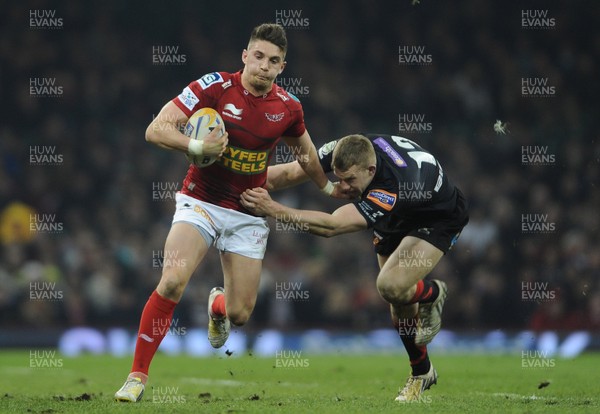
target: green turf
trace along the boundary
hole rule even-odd
[[[33,368],[29,352],[0,352],[0,412],[63,413],[115,413],[128,412],[151,413],[266,413],[275,412],[298,413],[379,413],[394,412],[429,413],[493,413],[600,412],[600,354],[586,354],[572,360],[554,359],[550,368],[522,368],[521,356],[439,356],[432,359],[439,374],[438,384],[424,394],[422,401],[404,405],[394,402],[398,387],[405,379],[407,371],[405,355],[351,356],[319,356],[303,355],[299,358],[288,358],[284,364],[301,365],[295,368],[276,368],[276,358],[258,358],[249,356],[225,358],[170,357],[160,354],[156,357],[151,372],[152,376],[142,402],[134,405],[113,402],[112,397],[124,380],[132,359],[104,356],[88,356],[76,358],[66,358],[56,355],[51,358],[35,357],[35,364],[56,366],[52,368]],[[550,383],[539,390],[541,383]]]

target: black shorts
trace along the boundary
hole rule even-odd
[[[407,236],[411,236],[422,239],[430,243],[445,253],[449,251],[456,242],[462,230],[467,224],[469,220],[468,213],[468,208],[466,200],[462,193],[457,188],[457,204],[452,216],[437,220],[419,221],[407,220],[392,232],[388,232],[380,230],[375,230],[373,242],[375,252],[380,255],[385,256],[390,256],[399,245],[403,238]]]

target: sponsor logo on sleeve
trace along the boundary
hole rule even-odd
[[[391,145],[381,137],[379,137],[372,142],[375,144],[387,154],[393,161],[398,167],[407,167],[407,163],[405,161]]]
[[[206,89],[212,85],[216,83],[221,83],[224,81],[221,75],[217,72],[213,72],[205,75],[199,79],[198,78],[198,82],[203,90]]]
[[[336,141],[332,141],[323,145],[323,146],[319,148],[318,153],[319,158],[322,159],[332,152],[337,144],[337,139]]]
[[[374,190],[370,190],[366,198],[375,204],[387,211],[391,211],[395,204],[397,198],[395,194],[379,189]]]
[[[179,99],[184,105],[187,108],[191,111],[196,105],[199,101],[198,97],[197,97],[189,87],[185,87],[181,94],[178,97]]]

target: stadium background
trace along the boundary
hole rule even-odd
[[[80,326],[136,329],[142,307],[160,277],[159,260],[173,211],[172,189],[179,188],[187,167],[183,154],[165,151],[144,142],[144,130],[163,105],[191,81],[211,71],[237,71],[252,26],[281,18],[289,36],[288,66],[281,76],[283,86],[296,87],[304,107],[306,124],[317,147],[330,140],[356,131],[394,133],[414,139],[437,156],[447,173],[469,198],[472,218],[454,250],[437,267],[434,274],[448,282],[451,296],[444,311],[444,327],[461,333],[584,330],[596,335],[590,346],[597,346],[600,327],[600,281],[599,198],[598,86],[600,34],[596,28],[600,9],[595,1],[455,2],[447,4],[425,0],[413,5],[407,1],[248,2],[104,2],[40,1],[3,4],[0,19],[0,114],[0,224],[2,240],[0,270],[0,319],[2,346],[52,344],[64,329]],[[289,332],[316,327],[338,331],[360,331],[390,327],[387,308],[375,289],[377,269],[369,232],[326,239],[287,230],[273,222],[258,302],[247,333],[270,327]],[[205,328],[207,291],[222,280],[218,255],[213,252],[195,274],[174,316],[184,326]],[[308,184],[275,195],[285,203],[301,208],[332,210],[340,203],[327,200]],[[31,10],[53,10],[62,23],[57,27],[31,27]],[[521,87],[524,78],[544,79],[553,87],[546,96],[527,96]],[[523,27],[523,10],[546,10],[553,25]],[[47,94],[32,93],[31,84],[43,78],[61,87]],[[523,163],[523,151],[545,151],[550,162]],[[35,151],[54,151],[54,162],[36,162]],[[59,300],[32,300],[32,292],[45,290]],[[417,56],[424,65],[400,64],[401,54]],[[281,300],[282,292],[306,292],[303,300]],[[509,124],[506,136],[492,130],[497,119]],[[41,231],[31,231],[32,217],[47,221]],[[425,131],[402,132],[401,120]],[[537,221],[537,231],[523,231],[526,220]],[[158,54],[179,62],[157,65]],[[280,147],[274,157],[289,161],[289,155]]]

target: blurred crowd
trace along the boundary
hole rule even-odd
[[[144,130],[165,103],[193,80],[211,71],[238,71],[242,66],[240,56],[253,26],[293,11],[302,17],[288,23],[288,66],[281,77],[301,85],[306,125],[317,147],[334,138],[357,132],[395,133],[413,139],[435,154],[445,171],[470,201],[470,222],[455,247],[440,263],[431,275],[448,282],[450,294],[444,313],[444,327],[460,330],[503,329],[600,330],[600,161],[598,85],[600,34],[595,28],[600,9],[595,1],[506,3],[469,1],[447,4],[425,0],[413,5],[409,0],[377,2],[333,0],[310,5],[287,5],[274,1],[201,7],[195,2],[34,2],[5,4],[0,20],[0,88],[2,121],[0,125],[0,322],[2,327],[137,326],[143,305],[160,278],[161,268],[162,250],[174,209],[173,192],[179,187],[188,167],[184,155],[156,148],[144,141]],[[249,327],[363,329],[390,326],[387,307],[374,288],[378,269],[369,231],[326,240],[272,223],[258,302]],[[205,326],[208,291],[223,282],[218,254],[213,250],[194,275],[175,315],[183,325]],[[273,195],[282,202],[299,208],[332,211],[340,202],[324,198],[311,183]],[[53,9],[62,22],[58,27],[31,27],[30,11]],[[522,10],[546,10],[554,25],[523,27]],[[522,89],[523,78],[545,79],[554,93],[529,97]],[[156,46],[176,46],[179,63],[159,65],[152,59]],[[426,65],[400,64],[400,46],[419,46]],[[32,79],[53,79],[61,88],[47,95],[31,92]],[[403,132],[398,119],[419,116],[427,132]],[[552,157],[523,162],[523,153],[537,151]],[[273,161],[289,161],[289,153],[279,148]],[[493,131],[496,120],[506,123],[505,133]],[[45,152],[61,157],[30,157]]]

